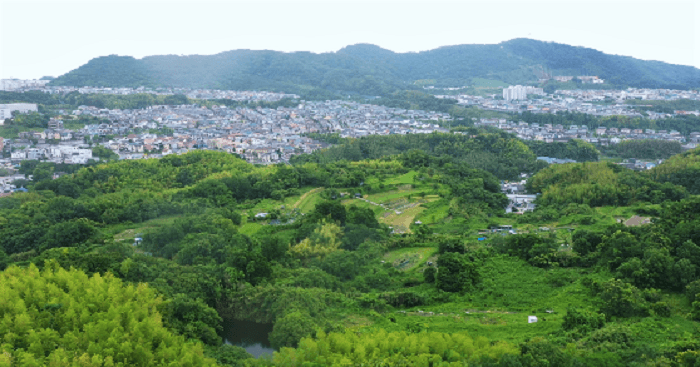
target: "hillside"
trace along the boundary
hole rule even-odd
[[[501,80],[511,84],[537,81],[536,70],[546,69],[555,75],[597,75],[618,86],[685,89],[700,86],[700,70],[692,67],[638,60],[630,57],[610,55],[591,49],[525,39],[515,39],[495,45],[456,45],[415,53],[396,53],[373,45],[363,44],[348,46],[336,52],[317,54],[306,52],[283,53],[274,51],[234,50],[208,56],[193,55],[187,56],[166,55],[145,57],[137,60],[132,57],[111,55],[92,59],[86,64],[51,81],[51,85],[84,85],[122,87],[150,86],[284,91],[322,98],[343,94],[376,95],[388,95],[396,91],[417,88],[413,83],[418,80],[435,80],[436,85],[460,86],[470,84],[474,78]]]
[[[39,173],[52,163],[37,164],[28,192],[0,198],[0,331],[5,336],[0,349],[0,365],[70,365],[307,366],[313,365],[500,366],[695,366],[700,357],[700,232],[700,197],[693,195],[697,150],[670,158],[658,171],[635,172],[605,161],[543,166],[527,145],[507,134],[490,133],[471,128],[464,135],[436,134],[348,139],[325,151],[299,157],[290,165],[255,166],[224,152],[198,151],[156,159],[125,160],[84,167],[54,180]],[[252,359],[246,340],[228,346],[225,326],[238,320],[268,327],[264,337],[276,352],[270,359]],[[498,182],[522,171],[536,172],[528,181],[528,190],[537,195],[535,212],[525,214],[504,213],[508,201]],[[558,146],[558,153],[593,157],[589,146],[577,143]]]
[[[367,152],[378,159],[316,161],[303,159],[292,166],[254,166],[225,153],[197,151],[158,160],[120,161],[85,168],[55,180],[40,180],[28,192],[0,199],[0,267],[11,266],[0,275],[0,289],[9,301],[0,301],[1,329],[8,331],[0,361],[55,365],[57,359],[93,365],[157,365],[154,361],[188,358],[188,365],[257,366],[328,365],[330,360],[356,364],[411,365],[527,366],[577,366],[670,365],[691,366],[698,357],[699,280],[698,199],[669,183],[659,187],[642,174],[599,163],[551,166],[534,175],[532,189],[542,191],[542,211],[520,216],[502,213],[506,201],[494,175],[439,154],[400,149],[405,141],[391,142],[392,157],[374,147]],[[242,348],[222,345],[221,326],[223,319],[272,324],[269,341],[278,352],[270,359],[252,359]],[[651,212],[660,220],[640,228],[616,225],[616,217]],[[436,134],[421,144],[456,146],[461,142]],[[635,192],[627,201],[610,207],[609,192]],[[512,225],[519,234],[484,233],[483,228]],[[580,192],[599,182],[601,190],[592,189],[594,200],[581,200]],[[512,151],[493,153],[493,164],[502,165]],[[125,342],[132,335],[145,349]],[[528,316],[538,316],[538,323],[528,323]]]

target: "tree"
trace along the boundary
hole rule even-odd
[[[572,238],[572,249],[580,255],[585,256],[591,253],[596,251],[597,247],[602,240],[602,234],[597,232],[590,231],[583,229],[578,229],[573,233]]]
[[[85,218],[79,218],[64,222],[58,223],[48,228],[46,233],[41,240],[40,249],[44,250],[57,247],[62,247],[79,246],[93,239],[97,239],[100,233],[95,226],[95,223]]]
[[[468,291],[472,286],[478,282],[479,278],[479,274],[477,270],[476,264],[465,255],[450,252],[440,255],[438,262],[438,271],[436,279],[438,288],[448,292],[459,292]]]
[[[92,152],[93,156],[100,158],[101,161],[106,161],[117,160],[119,159],[119,155],[115,153],[111,150],[105,147],[99,145],[92,148]]]
[[[170,95],[165,97],[164,102],[164,104],[171,105],[182,105],[187,104],[189,103],[189,99],[185,95],[181,94],[173,94],[175,95]]]
[[[325,256],[339,249],[341,242],[340,237],[342,233],[342,230],[337,224],[324,222],[318,223],[313,233],[307,238],[290,248],[289,252],[293,255],[300,258],[306,258],[318,256]]]
[[[600,284],[600,297],[603,302],[601,312],[608,316],[619,316],[623,317],[640,316],[647,316],[649,312],[647,303],[643,297],[641,292],[637,288],[630,284],[618,279],[612,279]]]
[[[339,222],[341,226],[345,225],[347,214],[346,208],[340,202],[336,201],[325,201],[315,205],[314,213],[322,217],[329,217],[331,220]]]
[[[38,182],[46,180],[49,180],[53,178],[53,169],[55,169],[51,166],[48,167],[43,164],[38,165],[33,171],[33,176],[32,178],[34,182]]]
[[[605,323],[605,315],[587,310],[578,309],[571,307],[568,308],[562,324],[562,329],[569,331],[576,329],[584,333],[603,327]]]
[[[4,270],[11,262],[11,260],[9,256],[2,250],[0,250],[0,271]]]
[[[347,208],[347,223],[351,224],[360,225],[370,228],[379,228],[379,224],[374,213],[370,208],[366,208],[358,207],[356,205],[352,205]]]
[[[126,285],[119,279],[110,274],[89,276],[78,270],[64,270],[54,261],[48,261],[41,272],[34,264],[24,269],[13,266],[0,273],[0,292],[4,295],[0,303],[5,319],[0,321],[0,327],[5,337],[2,347],[3,356],[15,361],[21,365],[60,365],[105,366],[122,364],[132,366],[168,366],[185,362],[191,366],[216,366],[215,361],[204,356],[201,344],[184,341],[184,337],[176,335],[163,326],[158,310],[163,301],[153,289],[144,284]]]
[[[700,298],[696,296],[700,293],[700,280],[695,280],[687,285],[685,288],[685,292],[686,296],[691,304],[696,301],[700,301]]]
[[[166,325],[176,330],[182,335],[190,339],[201,340],[207,344],[217,346],[221,344],[221,339],[217,334],[217,329],[220,329],[221,318],[215,310],[211,308],[199,298],[193,299],[184,294],[178,294],[165,302],[161,307]]]
[[[274,324],[273,329],[269,336],[270,342],[274,348],[289,347],[296,347],[301,339],[312,334],[316,331],[317,326],[313,319],[305,312],[297,310],[293,310],[277,320]]]
[[[460,238],[444,238],[439,241],[438,249],[439,253],[443,254],[449,252],[464,254],[466,251],[466,249]]]
[[[424,280],[427,283],[435,283],[436,279],[436,270],[434,267],[430,266],[430,267],[425,268],[423,272]]]

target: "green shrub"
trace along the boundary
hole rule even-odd
[[[691,303],[695,302],[699,298],[695,296],[700,293],[700,280],[697,280],[692,282],[686,286],[686,295]]]
[[[601,310],[606,316],[619,316],[623,317],[642,316],[648,316],[649,312],[647,303],[639,289],[630,284],[618,279],[613,279],[599,284],[600,292],[600,297],[603,302]]]
[[[469,290],[479,279],[479,275],[476,264],[470,260],[467,256],[455,253],[445,253],[440,256],[438,260],[438,266],[439,268],[436,279],[438,288],[447,292],[460,292]]]
[[[671,315],[671,310],[669,306],[668,306],[666,302],[657,302],[653,304],[652,303],[651,309],[655,315],[662,317],[670,317]]]
[[[278,319],[274,324],[272,332],[269,335],[270,344],[275,348],[288,347],[296,347],[301,339],[314,333],[317,327],[317,325],[311,317],[306,313],[302,311],[293,311]]]
[[[562,328],[568,331],[576,329],[583,332],[589,332],[593,330],[601,328],[605,325],[605,315],[588,310],[584,310],[573,308],[569,308],[565,316],[562,324]]]
[[[427,267],[423,272],[424,281],[427,283],[435,283],[436,275],[436,270],[435,268],[431,266],[432,267]]]

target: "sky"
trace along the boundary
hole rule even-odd
[[[369,43],[397,52],[416,52],[456,44],[492,44],[516,38],[529,38],[592,48],[606,53],[700,67],[700,0],[633,0],[483,1],[333,0],[317,1],[153,0],[106,0],[72,1],[0,0],[0,78],[36,79],[45,76],[59,76],[79,67],[93,58],[113,54],[137,57],[168,54],[212,54],[237,49],[326,52],[334,52],[350,44]]]

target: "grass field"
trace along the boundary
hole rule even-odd
[[[172,224],[179,216],[168,216],[166,217],[162,217],[146,221],[146,222],[130,224],[122,224],[105,229],[105,232],[112,234],[114,239],[117,241],[133,241],[134,238],[149,231],[163,226]]]
[[[444,200],[437,202],[440,198],[436,195],[426,195],[425,199],[431,203],[426,210],[420,212],[416,217],[417,220],[419,220],[425,224],[432,225],[441,222],[448,216],[449,204],[446,200]]]
[[[397,269],[404,272],[407,272],[420,269],[437,253],[437,248],[431,247],[426,247],[424,248],[405,248],[389,252],[384,255],[384,261],[392,264]]]
[[[411,234],[410,225],[415,222],[415,217],[426,209],[422,207],[416,206],[404,210],[399,212],[402,214],[396,214],[396,212],[392,212],[387,216],[381,219],[380,221],[392,227],[396,232],[401,233],[405,232]]]
[[[261,223],[249,222],[241,225],[238,230],[240,233],[248,236],[252,236],[254,234],[264,226]]]
[[[519,232],[530,232],[535,231],[540,227],[548,227],[552,229],[561,228],[574,230],[577,229],[584,229],[597,231],[601,231],[608,226],[616,223],[618,219],[626,220],[637,214],[638,207],[618,207],[609,206],[603,207],[592,208],[592,212],[588,214],[572,214],[564,215],[551,222],[532,224],[519,224],[514,220],[507,221],[506,218],[499,218],[499,224],[513,224],[515,228],[519,229]],[[647,210],[654,205],[646,205]]]
[[[475,288],[464,294],[451,294],[445,303],[405,309],[405,313],[393,311],[386,312],[380,317],[375,317],[372,324],[363,329],[368,330],[377,330],[382,327],[388,331],[405,330],[408,326],[417,327],[421,330],[456,333],[461,332],[483,336],[491,340],[502,340],[514,343],[519,343],[531,337],[550,334],[560,330],[564,315],[569,306],[584,308],[594,307],[587,290],[580,282],[585,275],[580,269],[542,269],[533,267],[519,259],[503,256],[495,256],[484,261],[480,268],[481,281]],[[432,260],[437,253],[437,248],[407,248],[390,252],[384,255],[384,260],[395,266],[408,262],[401,271],[420,271],[427,261]],[[527,316],[538,316],[539,322],[530,324],[527,321]],[[607,274],[595,274],[596,279],[605,279]]]
[[[419,204],[428,203],[439,199],[439,195],[426,195],[420,196],[421,193],[429,192],[428,187],[417,188],[405,182],[413,181],[413,177],[410,173],[396,178],[393,184],[398,186],[396,190],[367,195],[361,200],[352,199],[342,201],[346,205],[350,205],[354,204],[359,206],[371,208],[375,213],[379,222],[389,225],[398,233],[411,233],[410,224],[414,222],[417,215],[418,215],[426,209]]]
[[[292,206],[293,209],[298,209],[303,213],[307,213],[314,209],[315,205],[321,200],[320,194],[323,190],[323,188],[316,188],[302,195]]]
[[[415,171],[411,171],[407,173],[402,175],[390,178],[383,181],[385,185],[396,185],[413,184],[414,182],[414,177],[416,176],[417,172]]]

